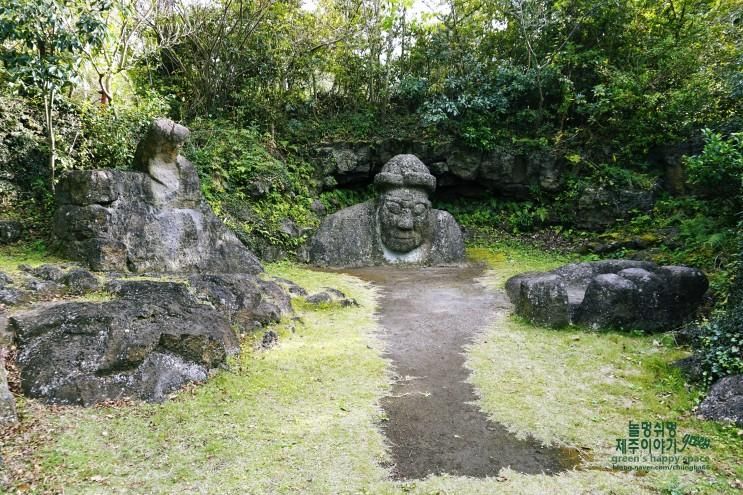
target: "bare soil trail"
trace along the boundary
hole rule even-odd
[[[544,447],[534,439],[519,440],[502,425],[490,421],[477,406],[474,387],[466,381],[470,373],[465,366],[465,348],[494,318],[496,311],[507,307],[506,294],[486,289],[477,279],[484,272],[481,267],[470,265],[453,267],[377,267],[343,270],[347,273],[373,283],[382,289],[378,315],[386,348],[386,356],[393,362],[396,378],[391,395],[381,402],[389,420],[382,425],[391,445],[394,462],[394,474],[397,479],[421,479],[431,474],[447,474],[477,477],[494,476],[504,467],[528,474],[555,473],[574,467],[577,457],[565,449]]]

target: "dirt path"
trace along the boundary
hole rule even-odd
[[[501,425],[489,421],[474,403],[477,399],[473,387],[466,382],[470,372],[465,368],[464,347],[491,321],[496,310],[506,305],[505,295],[486,290],[476,279],[482,272],[481,267],[470,266],[426,268],[378,267],[349,270],[345,272],[371,282],[383,289],[378,315],[384,330],[383,339],[386,344],[386,356],[392,360],[397,378],[390,396],[382,400],[388,419],[383,428],[391,444],[396,479],[421,479],[430,474],[444,473],[477,477],[496,476],[501,468],[509,466],[516,471],[530,474],[559,472],[574,465],[574,457],[563,449],[543,448],[536,440],[518,440]]]

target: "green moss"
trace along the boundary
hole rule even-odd
[[[49,263],[60,263],[69,262],[50,253],[46,245],[40,240],[35,242],[21,242],[14,244],[4,246],[0,246],[0,271],[11,274],[19,272],[18,266],[24,264],[34,267]]]

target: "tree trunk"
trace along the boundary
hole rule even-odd
[[[54,134],[53,111],[53,103],[55,95],[55,91],[52,87],[44,96],[45,120],[47,135],[47,143],[49,147],[49,157],[48,162],[51,175],[51,183],[52,193],[55,193],[56,168],[56,142]]]

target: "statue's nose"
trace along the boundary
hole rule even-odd
[[[397,226],[402,230],[411,230],[413,227],[413,221],[412,214],[408,212],[404,212],[398,219]]]

